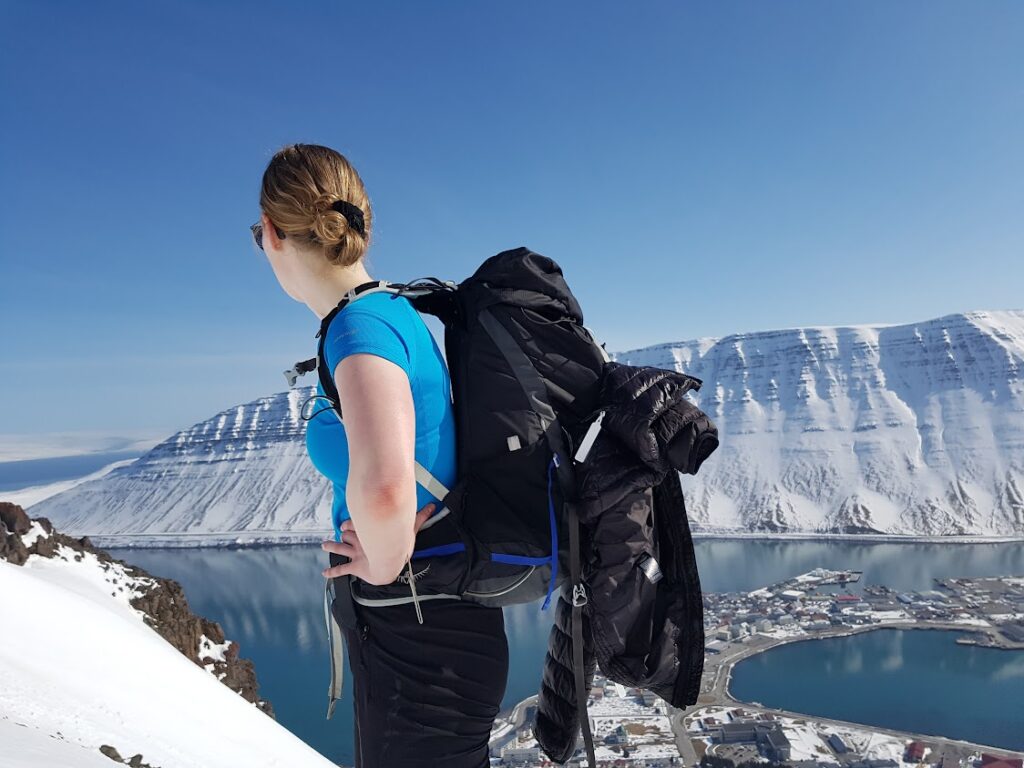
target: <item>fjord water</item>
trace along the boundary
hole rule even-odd
[[[109,549],[112,555],[182,583],[193,611],[221,623],[227,637],[240,643],[241,655],[254,661],[262,695],[270,700],[281,723],[336,763],[353,764],[353,734],[350,680],[347,669],[344,696],[330,721],[325,720],[329,666],[323,611],[323,577],[319,574],[328,557],[317,544],[253,549]],[[863,582],[849,587],[856,592],[866,584],[884,584],[900,590],[933,588],[933,578],[1024,574],[1024,547],[1019,542],[994,544],[874,543],[859,541],[803,541],[728,539],[697,539],[696,552],[704,591],[746,591],[780,581],[819,566],[864,571]],[[917,674],[944,694],[927,697],[940,715],[924,712],[916,729],[939,734],[952,716],[963,726],[957,736],[984,743],[983,719],[996,720],[1009,701],[1020,701],[1024,654],[1002,651],[1009,667],[996,669],[976,660],[978,650],[954,644],[955,633],[910,631],[904,643],[933,643],[931,662]],[[774,676],[759,684],[751,675],[752,699],[814,714],[854,718],[874,701],[893,700],[888,688],[908,683],[871,663],[839,684],[811,662],[835,664],[847,658],[844,646],[826,646],[818,641],[792,645],[793,656],[768,665]],[[538,691],[554,607],[541,612],[541,601],[504,609],[510,650],[510,670],[503,705],[505,709]],[[948,671],[964,669],[978,687],[986,687],[996,675],[1010,679],[1016,696],[999,695],[973,702],[970,717],[961,703],[962,682]],[[786,669],[800,669],[808,691],[832,698],[833,703],[852,702],[846,716],[814,707],[823,700],[813,696],[776,702],[770,695],[773,686],[787,686],[793,677]],[[849,640],[871,642],[877,632]],[[773,659],[783,648],[763,657]]]
[[[730,692],[739,699],[802,713],[808,713],[928,735],[940,735],[1009,749],[1024,750],[1024,715],[1019,704],[1024,698],[1024,652],[955,644],[962,633],[953,631],[880,629],[855,635],[785,644],[741,661],[733,671]]]

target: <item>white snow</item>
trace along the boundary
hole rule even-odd
[[[60,767],[89,768],[111,768],[116,764],[97,750],[91,749],[40,728],[25,724],[0,713],[0,764],[6,768],[56,768]]]
[[[97,751],[100,744],[112,744],[124,758],[141,752],[145,761],[163,768],[304,766],[329,768],[335,765],[183,655],[125,607],[128,590],[113,597],[101,591],[99,563],[61,559],[49,564],[34,556],[24,567],[0,560],[0,614],[8,625],[0,651],[0,742],[3,746],[4,766],[102,766],[114,764]]]
[[[90,601],[98,609],[134,619],[141,622],[144,614],[129,604],[131,599],[144,594],[148,585],[154,583],[154,579],[138,576],[130,576],[120,562],[101,562],[97,556],[90,552],[78,552],[64,545],[58,545],[55,557],[30,556],[21,568],[31,573],[38,579],[62,588],[79,597]]]
[[[210,659],[214,661],[226,661],[225,654],[231,642],[228,640],[221,644],[215,644],[203,633],[200,638],[200,646],[198,658],[203,659]]]
[[[34,520],[32,520],[30,528],[28,532],[21,536],[22,542],[26,548],[32,546],[40,538],[46,538],[47,536],[45,530],[41,524]]]
[[[643,704],[633,696],[629,695],[626,686],[612,681],[607,681],[605,696],[588,704],[588,712],[592,721],[595,746],[595,755],[598,760],[612,760],[622,757],[621,753],[599,743],[621,725],[629,732],[629,754],[632,759],[678,757],[679,752],[675,744],[671,722],[666,715],[655,712],[654,708]]]
[[[838,764],[839,762],[834,756],[833,750],[827,746],[816,732],[815,727],[807,723],[798,723],[791,720],[784,722],[783,731],[791,744],[790,759],[794,761],[801,760],[814,760]]]
[[[910,618],[909,614],[901,609],[893,609],[891,610],[872,610],[865,612],[880,623],[908,621]]]
[[[809,634],[806,630],[798,624],[795,623],[791,625],[775,625],[769,630],[759,633],[769,637],[781,639],[799,636]]]
[[[968,616],[958,615],[957,617],[947,620],[951,623],[953,623],[973,626],[988,627],[992,626],[990,622],[986,620],[978,618],[973,618]]]

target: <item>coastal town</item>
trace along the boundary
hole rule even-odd
[[[588,711],[598,765],[628,768],[692,767],[727,768],[750,763],[798,768],[905,768],[928,765],[938,768],[1023,768],[1024,753],[955,739],[909,733],[780,710],[734,699],[728,690],[731,671],[739,661],[785,643],[849,635],[881,628],[958,630],[966,633],[957,643],[1024,651],[1024,577],[960,578],[936,579],[932,590],[904,591],[868,584],[856,595],[848,587],[861,581],[862,572],[817,569],[754,591],[704,593],[705,665],[698,703],[686,709],[674,708],[651,692],[618,684],[597,673],[588,696]],[[530,697],[495,722],[490,744],[492,767],[521,768],[556,765],[541,750],[532,732],[537,697]],[[574,767],[588,765],[581,739],[574,754],[564,765]]]

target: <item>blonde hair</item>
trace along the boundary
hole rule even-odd
[[[329,263],[344,267],[357,263],[365,254],[368,247],[372,228],[372,211],[362,180],[346,157],[329,147],[311,144],[292,144],[281,149],[272,158],[263,174],[260,196],[260,205],[273,224],[286,234],[309,246],[322,248]],[[358,207],[363,213],[364,237],[342,213],[330,207],[341,199]]]

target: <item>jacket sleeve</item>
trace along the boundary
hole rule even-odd
[[[660,598],[664,605],[666,617],[662,633],[675,641],[675,680],[669,684],[658,683],[649,689],[676,707],[683,708],[695,703],[699,695],[704,663],[703,597],[693,543],[679,473],[671,472],[653,489],[655,515],[660,515],[657,527],[665,577],[659,584],[662,588]]]
[[[571,586],[566,582],[559,594],[556,606],[556,616],[551,629],[536,713],[534,734],[542,749],[553,762],[562,763],[569,759],[575,751],[580,730],[575,687],[571,626],[572,606],[568,596]],[[585,691],[581,695],[588,697],[595,673],[596,663],[589,617],[586,604],[580,611],[583,633]]]

